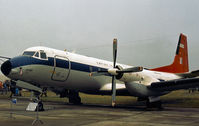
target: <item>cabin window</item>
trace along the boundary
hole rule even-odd
[[[47,58],[46,53],[42,52],[40,52],[40,55],[42,59],[46,59]]]
[[[23,54],[23,55],[28,56],[32,56],[36,53],[33,51],[25,51]]]

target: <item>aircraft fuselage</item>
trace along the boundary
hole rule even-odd
[[[84,92],[94,94],[111,94],[111,75],[103,76],[98,76],[90,77],[89,73],[101,70],[107,70],[113,68],[113,63],[111,62],[94,58],[80,55],[64,51],[57,50],[45,47],[34,47],[26,50],[23,52],[34,52],[34,55],[23,55],[15,57],[9,60],[2,65],[2,71],[5,75],[14,80],[19,80],[27,82],[44,87],[56,88],[65,89],[73,89]],[[145,87],[152,82],[164,81],[181,78],[174,74],[152,71],[145,69],[141,72],[126,73],[117,81],[116,88],[119,95],[132,95],[132,93],[130,94],[127,89],[128,86],[127,82],[135,83],[133,89],[131,85],[132,92],[134,92],[135,96],[143,95],[143,97],[145,93],[151,93],[154,95],[156,94],[154,92],[150,91]],[[121,64],[116,64],[123,68],[128,68],[133,66]],[[42,58],[42,52],[47,56]],[[159,95],[163,92],[155,92]],[[10,69],[9,66],[5,64],[10,64]],[[38,51],[39,55],[36,54]],[[3,68],[5,66],[8,68]],[[141,87],[144,86],[145,88]]]

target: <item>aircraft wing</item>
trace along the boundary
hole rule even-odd
[[[189,78],[185,79],[179,79],[167,81],[159,82],[154,82],[149,86],[147,87],[150,89],[160,91],[172,91],[182,89],[186,89],[199,87],[199,78]]]
[[[187,73],[182,73],[176,75],[183,77],[184,78],[189,78],[198,77],[199,75],[199,70],[197,70]]]
[[[12,59],[10,57],[0,56],[1,59]]]
[[[17,82],[16,80],[16,86],[26,89],[39,92],[42,93],[42,89],[31,84],[23,81],[18,80]]]
[[[0,65],[7,60],[11,59],[9,57],[1,56],[0,57]]]

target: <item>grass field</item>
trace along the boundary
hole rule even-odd
[[[189,93],[188,94],[188,90],[178,90],[180,91],[175,91],[170,93],[166,95],[161,97],[163,104],[163,106],[172,107],[184,107],[195,108],[199,108],[199,92]],[[88,95],[86,94],[80,93],[80,95],[83,104],[89,104],[110,105],[111,103],[111,96],[92,95]],[[118,105],[137,106],[144,106],[145,104],[145,102],[137,102],[135,97],[125,96],[117,96],[116,99],[116,104]],[[68,99],[66,98],[59,98],[59,96],[54,93],[49,91],[47,94],[48,94],[48,97],[42,97],[42,101],[61,102],[68,102]],[[30,92],[22,92],[22,96],[25,97],[30,97]],[[9,97],[9,94],[5,95],[0,95],[0,98],[4,98],[4,99]]]
[[[199,108],[199,92],[197,91],[196,91],[193,93],[189,93],[188,90],[178,90],[180,91],[175,91],[170,93],[166,95],[161,97],[161,98],[163,102],[164,105],[165,103],[165,106],[180,107],[186,107],[195,108]]]

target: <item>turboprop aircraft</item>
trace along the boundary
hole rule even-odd
[[[81,103],[81,99],[78,92],[81,92],[91,94],[108,95],[112,95],[112,106],[115,106],[116,96],[122,95],[129,96],[133,96],[138,97],[139,100],[146,100],[147,107],[156,107],[161,108],[161,103],[160,96],[167,94],[172,91],[182,89],[194,88],[199,86],[199,78],[197,78],[199,71],[189,72],[188,60],[187,41],[187,37],[181,33],[180,35],[174,60],[172,64],[170,65],[152,69],[148,69],[138,66],[137,67],[116,63],[117,51],[117,39],[113,39],[113,62],[103,60],[89,57],[65,51],[63,51],[45,47],[32,47],[27,49],[23,51],[22,55],[12,58],[10,58],[1,65],[1,70],[4,75],[8,77],[14,81],[22,81],[40,87],[46,87],[50,90],[58,94],[62,97],[68,97],[70,103],[79,104]]]

